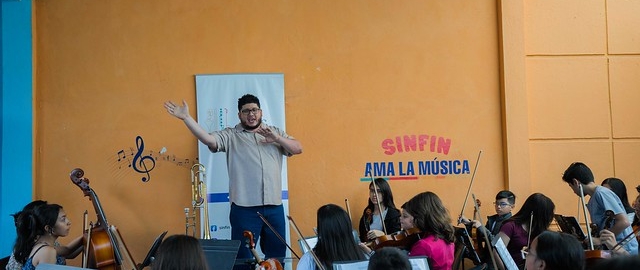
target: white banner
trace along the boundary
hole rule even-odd
[[[238,99],[245,94],[252,94],[259,98],[263,116],[263,122],[280,128],[286,131],[284,105],[284,74],[223,74],[221,75],[196,75],[197,121],[208,132],[218,131],[228,127],[233,127],[239,123],[237,104]],[[231,228],[229,220],[230,205],[229,200],[229,180],[225,153],[213,153],[202,143],[198,142],[199,162],[205,166],[206,172],[207,195],[210,224],[210,230],[212,238],[221,239],[231,239]],[[288,214],[288,197],[287,164],[285,159],[283,163],[282,180],[283,203],[285,214]],[[289,243],[289,236],[285,235],[285,240]],[[286,221],[287,227],[286,232],[290,231]]]

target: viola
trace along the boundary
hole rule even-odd
[[[252,232],[246,230],[242,233],[247,239],[249,246],[250,251],[251,251],[255,258],[257,262],[258,267],[256,267],[256,269],[265,270],[283,270],[283,267],[279,261],[275,259],[267,259],[265,260],[261,259],[259,255],[255,249],[255,245]]]
[[[421,239],[421,230],[417,228],[410,228],[412,229],[402,230],[393,234],[388,235],[384,235],[376,238],[366,244],[371,249],[375,250],[379,249],[383,247],[394,247],[405,248],[407,249]]]
[[[590,226],[586,226],[588,232],[586,233],[590,236],[589,241],[589,250],[585,250],[585,255],[587,268],[593,265],[601,259],[611,258],[611,254],[609,250],[594,249],[593,240],[592,241],[593,234]],[[586,223],[589,224],[587,213],[587,209],[584,198],[584,191],[582,186],[580,183],[579,187],[580,191],[580,200],[582,209],[584,213]],[[604,228],[608,229],[611,225],[615,215],[612,210],[608,210],[604,213],[606,217]]]
[[[473,242],[474,250],[475,248],[476,252],[480,252],[481,250],[480,244],[478,240],[478,235],[477,230],[479,229],[472,226],[471,231],[471,237],[477,241],[475,241]],[[473,218],[475,220],[477,220],[477,216],[481,205],[481,201],[479,199],[475,199],[477,207],[474,207],[474,211]]]

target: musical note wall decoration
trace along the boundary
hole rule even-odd
[[[136,172],[146,174],[147,176],[142,178],[142,182],[147,182],[150,180],[150,176],[149,172],[155,168],[155,160],[149,155],[143,155],[144,147],[144,142],[141,136],[136,136],[136,143],[137,151],[135,155],[131,164],[133,168]],[[150,166],[147,166],[147,162],[150,162]]]
[[[123,148],[116,153],[116,160],[115,160],[118,169],[127,168],[133,168],[133,158],[138,154],[140,154],[140,160],[143,156],[145,159],[145,165],[152,168],[158,165],[157,161],[172,163],[177,166],[184,168],[190,169],[192,165],[199,163],[199,158],[182,158],[178,157],[174,154],[168,154],[165,146],[160,151],[148,150],[136,150],[132,147],[126,150]],[[145,168],[138,160],[136,166],[139,168]],[[143,173],[145,171],[139,170]],[[149,168],[148,171],[152,171]],[[153,160],[153,163],[150,161]]]

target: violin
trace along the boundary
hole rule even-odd
[[[396,247],[408,249],[419,240],[421,239],[421,230],[415,227],[406,230],[402,230],[393,234],[389,235],[384,235],[376,238],[371,241],[366,243],[367,246],[372,249],[375,250],[379,249],[383,247]]]
[[[255,249],[255,245],[252,232],[246,230],[242,233],[247,239],[250,251],[251,251],[255,258],[257,262],[258,267],[256,267],[256,269],[265,270],[283,270],[283,267],[279,261],[275,259],[270,259],[262,260]]]
[[[599,248],[598,249],[590,250],[586,250],[585,253],[585,257],[588,263],[589,264],[591,264],[595,261],[602,259],[610,258],[611,256],[611,251],[602,249],[603,246],[599,246]],[[611,226],[615,217],[615,214],[610,210],[606,210],[605,213],[606,218],[604,224],[604,228],[602,229],[606,229],[608,230]],[[596,234],[595,232],[596,237],[599,237],[599,230]],[[594,234],[593,232],[592,235]]]
[[[629,243],[633,238],[637,238],[640,237],[640,227],[636,226],[633,226],[633,231],[629,234],[627,235],[620,241],[614,246],[609,250],[612,250],[613,251],[620,247],[625,245]]]

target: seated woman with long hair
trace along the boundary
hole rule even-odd
[[[151,270],[207,270],[207,264],[203,249],[198,239],[187,235],[172,235],[163,241],[159,248],[151,265]]]
[[[400,230],[400,212],[395,205],[391,188],[387,180],[380,178],[376,178],[368,185],[369,196],[366,208],[364,209],[359,222],[359,236],[361,242],[366,242],[384,235],[386,229],[386,234],[392,234]],[[375,186],[378,190],[374,189],[374,182],[375,180]]]
[[[347,212],[340,207],[334,204],[328,204],[319,208],[317,212],[317,231],[318,241],[313,249],[314,252],[325,269],[329,270],[333,268],[333,263],[337,261],[347,261],[366,260],[365,255],[356,241],[352,232],[352,224]],[[302,257],[298,263],[296,270],[305,270],[320,269],[316,264],[310,252],[306,252]]]
[[[500,238],[506,247],[513,260],[519,269],[523,269],[525,261],[521,253],[524,248],[529,246],[530,241],[548,228],[553,218],[555,205],[550,198],[540,193],[534,193],[527,198],[523,204],[521,209],[513,216],[502,224],[500,231],[496,237]],[[496,262],[499,269],[505,269],[504,263],[496,253],[495,255]]]
[[[14,248],[15,260],[23,265],[23,270],[31,270],[36,268],[40,263],[65,265],[64,257],[58,255],[54,246],[57,239],[68,235],[70,229],[71,223],[62,207],[56,204],[46,204],[35,207],[33,210],[24,211],[17,216],[16,223],[16,227],[18,235]]]
[[[67,245],[61,245],[58,241],[54,242],[54,247],[56,250],[58,256],[63,257],[67,259],[72,259],[76,257],[82,250],[82,242],[83,238],[81,234]],[[16,228],[18,231],[19,219],[20,215],[24,212],[33,211],[33,209],[39,206],[48,204],[47,202],[42,200],[36,200],[31,202],[24,206],[22,210],[12,214]],[[13,251],[7,263],[6,270],[20,270],[24,267],[22,264],[16,261]],[[66,262],[62,261],[59,263],[66,263]]]

